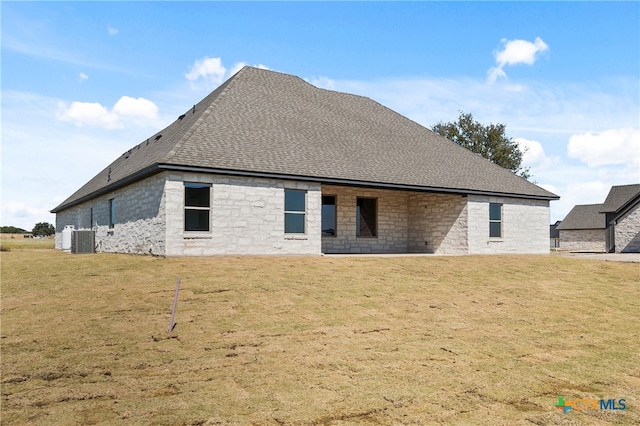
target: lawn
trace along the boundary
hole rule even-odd
[[[54,237],[40,238],[25,238],[17,235],[13,238],[1,238],[0,243],[1,251],[31,250],[39,250],[54,249]]]
[[[104,254],[74,255],[48,250],[13,250],[1,253],[2,424],[268,424],[315,425],[368,424],[466,424],[545,425],[640,424],[640,268],[638,264],[590,261],[553,256],[377,257],[257,257],[165,258]],[[626,410],[570,410],[566,415],[554,407],[559,398],[625,399]],[[167,333],[177,276],[182,278],[174,332]]]

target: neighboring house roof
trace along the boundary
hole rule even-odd
[[[306,180],[327,183],[471,194],[500,195],[549,200],[559,197],[498,166],[401,115],[366,97],[320,89],[295,76],[249,67],[245,67],[166,128],[129,150],[54,209],[54,213],[164,170],[184,170]]]
[[[562,221],[556,221],[555,223],[550,225],[550,238],[559,238],[559,232],[557,228],[561,222]]]
[[[632,203],[637,202],[640,197],[640,184],[632,184],[628,185],[612,186],[612,187],[600,211],[604,213],[618,213]]]
[[[589,205],[575,205],[573,208],[556,228],[558,230],[569,230],[592,229],[605,229],[605,218],[604,214],[600,212],[602,208],[602,204],[591,204]]]

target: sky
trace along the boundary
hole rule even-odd
[[[640,183],[640,2],[83,2],[0,2],[1,25],[1,224],[31,230],[37,222],[56,223],[53,208],[123,153],[166,126],[246,64],[302,77],[318,87],[366,96],[427,127],[456,120],[460,112],[469,113],[482,124],[505,123],[507,135],[525,150],[524,165],[530,167],[532,181],[562,198],[551,202],[550,223],[563,218],[575,204],[602,203],[612,185]]]

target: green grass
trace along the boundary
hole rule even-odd
[[[73,255],[47,250],[2,252],[2,422],[9,424],[88,424],[102,422],[120,424],[385,424],[638,424],[640,420],[640,271],[638,264],[586,261],[555,256],[498,256],[367,258],[349,257],[259,257],[161,258],[103,254]],[[562,413],[553,407],[558,398],[626,398],[627,409],[621,412],[593,411]],[[182,277],[174,333],[167,333],[176,279]]]

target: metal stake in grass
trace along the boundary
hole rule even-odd
[[[175,312],[178,298],[179,289],[181,281],[181,277],[178,277],[176,285],[172,310],[170,322],[168,330],[168,332],[170,335],[176,325],[176,323],[174,323]]]

